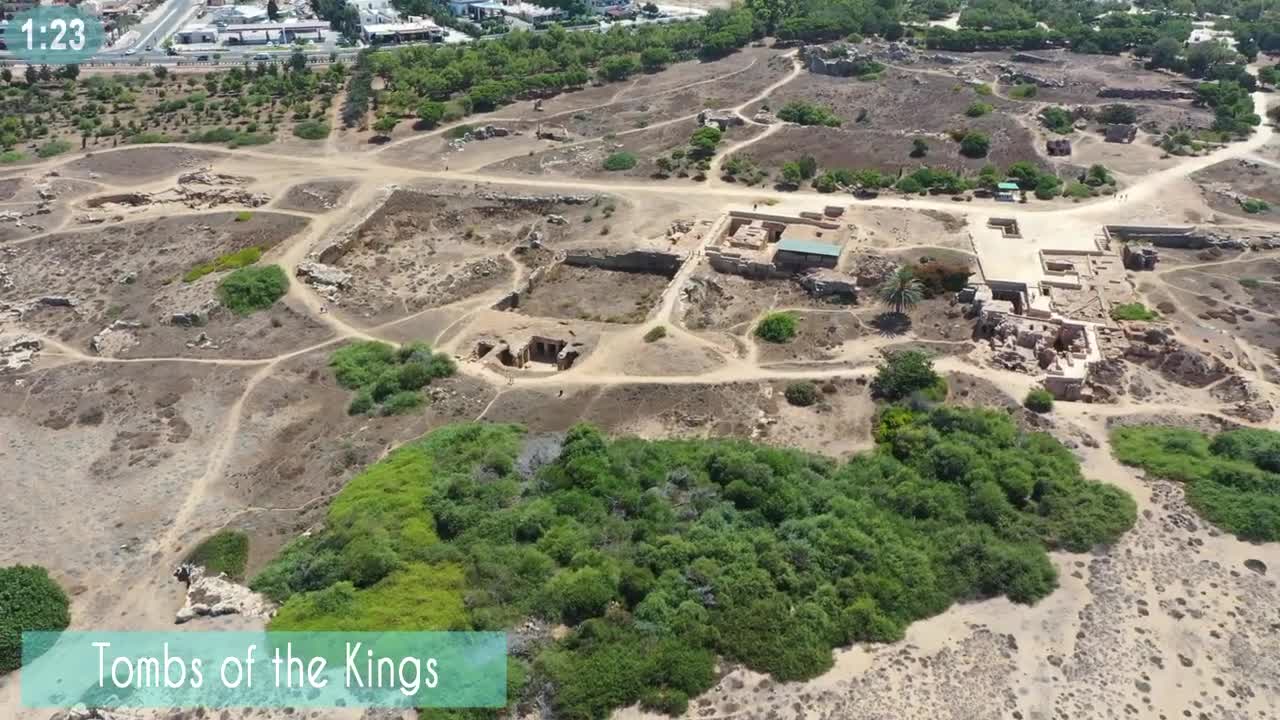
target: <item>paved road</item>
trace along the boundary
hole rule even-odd
[[[133,29],[139,36],[130,48],[108,49],[98,54],[97,58],[103,59],[123,57],[129,52],[141,53],[147,46],[160,47],[165,40],[177,31],[199,3],[199,0],[167,0],[158,12],[152,13]],[[145,22],[149,18],[155,18],[150,22]]]

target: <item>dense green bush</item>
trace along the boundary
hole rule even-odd
[[[823,126],[838,127],[844,122],[828,108],[823,106],[802,101],[791,101],[777,111],[777,117],[781,120],[807,126]]]
[[[308,140],[320,140],[329,136],[330,128],[328,124],[322,121],[314,120],[307,120],[297,123],[294,127],[293,132],[295,136]]]
[[[604,160],[603,164],[604,170],[615,171],[622,171],[631,169],[635,167],[637,163],[637,159],[633,153],[623,151],[614,153],[610,155]]]
[[[1212,438],[1196,431],[1182,428],[1153,426],[1130,426],[1115,428],[1110,435],[1113,451],[1120,462],[1142,468],[1152,475],[1187,483],[1186,495],[1189,502],[1204,518],[1243,539],[1255,541],[1280,541],[1280,431],[1245,429],[1223,432]]]
[[[897,401],[919,395],[927,400],[939,402],[945,399],[947,392],[946,382],[934,371],[932,360],[925,352],[917,350],[905,350],[887,354],[884,361],[879,365],[870,387],[875,397],[890,401]]]
[[[223,279],[218,289],[219,296],[223,305],[238,314],[245,315],[271,306],[275,301],[284,296],[288,288],[288,277],[277,264],[267,266],[251,266],[237,269]]]
[[[21,633],[32,631],[60,631],[70,624],[69,602],[65,592],[49,576],[43,567],[18,565],[9,567],[0,567],[0,676],[20,667],[22,660]]]
[[[237,269],[254,264],[262,257],[262,247],[252,246],[239,250],[230,252],[206,262],[198,264],[183,275],[183,282],[193,282],[211,273]]]
[[[1052,106],[1042,110],[1039,117],[1042,123],[1051,131],[1058,134],[1070,134],[1074,129],[1074,120],[1071,113],[1068,109],[1057,106]]]
[[[233,530],[222,530],[198,544],[187,556],[186,562],[202,566],[211,574],[225,573],[234,580],[243,580],[244,574],[248,559],[249,539],[245,532]]]
[[[990,149],[990,140],[988,136],[982,133],[972,131],[967,133],[960,139],[960,151],[962,155],[971,158],[979,158],[986,157]]]
[[[434,380],[452,376],[456,371],[456,364],[447,354],[434,352],[424,342],[409,343],[397,350],[388,344],[375,341],[360,341],[345,345],[331,354],[330,365],[339,384],[346,388],[357,391],[348,410],[351,415],[377,413],[385,415],[406,413],[420,406],[423,399],[421,390]]]
[[[809,381],[796,381],[788,384],[785,388],[784,395],[789,403],[796,406],[805,407],[813,405],[818,399],[819,395],[818,390],[815,384]]]
[[[1038,389],[1030,390],[1024,400],[1024,406],[1028,409],[1038,413],[1046,413],[1051,411],[1053,407],[1054,399],[1051,393],[1044,389]]]
[[[994,109],[992,105],[982,102],[974,102],[968,106],[965,112],[965,115],[972,118],[981,117],[990,114]]]
[[[798,331],[798,321],[795,315],[789,312],[772,312],[765,315],[757,325],[754,332],[756,336],[766,341],[776,343],[785,343],[794,338]]]
[[[1111,307],[1110,314],[1113,319],[1119,321],[1151,321],[1156,320],[1159,316],[1157,312],[1149,309],[1143,304],[1139,302],[1120,304]]]
[[[555,460],[537,468],[524,465],[525,433],[510,425],[466,424],[445,427],[394,452],[350,481],[333,502],[322,530],[293,542],[252,585],[284,604],[271,629],[508,629],[533,617],[569,626],[566,636],[531,651],[531,660],[512,657],[531,688],[552,687],[550,702],[557,717],[590,720],[632,703],[672,713],[715,683],[717,656],[784,680],[810,678],[831,668],[833,646],[899,639],[910,622],[941,612],[955,601],[1002,595],[1021,603],[1033,603],[1055,589],[1056,574],[1046,549],[1081,551],[1116,539],[1134,521],[1134,503],[1122,491],[1085,480],[1071,452],[1047,435],[1022,433],[1005,413],[943,408],[924,412],[894,406],[881,413],[875,431],[877,449],[843,463],[795,451],[732,440],[609,440],[587,425],[570,429]],[[518,692],[509,697],[513,706],[529,700]]]
[[[662,325],[658,325],[646,332],[644,336],[644,341],[650,343],[655,342],[664,338],[667,336],[667,331],[666,327]]]

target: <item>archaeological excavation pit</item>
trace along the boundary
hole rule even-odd
[[[496,338],[486,338],[476,342],[475,357],[486,362],[493,362],[508,368],[537,370],[554,369],[558,371],[568,370],[585,351],[585,343],[575,340],[534,335],[525,340],[519,341]]]
[[[655,251],[635,251],[614,255],[585,252],[568,254],[561,261],[534,272],[526,285],[500,302],[496,308],[511,310],[530,316],[624,324],[643,323],[660,301],[663,293],[683,262],[683,256]]]

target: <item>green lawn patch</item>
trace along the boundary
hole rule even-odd
[[[348,409],[350,414],[373,414],[390,415],[408,412],[420,406],[423,400],[421,390],[434,380],[452,376],[456,371],[456,364],[446,353],[434,353],[425,343],[410,343],[397,350],[388,344],[374,341],[353,342],[340,348],[331,355],[330,364],[340,385],[357,392]]]
[[[1280,432],[1252,429],[1226,431],[1212,437],[1189,429],[1157,426],[1118,427],[1110,433],[1113,452],[1122,463],[1142,468],[1151,475],[1187,483],[1186,496],[1193,508],[1207,520],[1242,539],[1254,541],[1280,541]]]
[[[288,288],[288,277],[278,265],[244,267],[236,270],[224,278],[218,289],[219,296],[223,305],[238,314],[245,315],[271,306],[275,301],[284,296]]]
[[[183,281],[188,283],[193,282],[211,273],[237,269],[255,264],[262,256],[263,248],[256,246],[246,248],[228,253],[193,267],[183,277]]]
[[[243,581],[248,559],[249,539],[246,533],[236,530],[222,530],[198,544],[186,558],[186,562],[204,567],[208,573],[215,575],[222,573],[237,581]]]
[[[1110,313],[1112,319],[1119,321],[1154,321],[1159,317],[1158,313],[1145,307],[1142,303],[1134,302],[1136,303],[1119,304],[1112,307]]]
[[[1084,551],[1114,540],[1134,523],[1135,503],[1120,489],[1084,479],[1072,453],[1049,435],[1020,432],[1007,413],[949,408],[919,411],[895,405],[882,412],[875,428],[876,449],[845,462],[737,440],[673,440],[609,439],[590,426],[578,425],[565,434],[557,456],[541,465],[527,463],[526,442],[545,443],[516,426],[473,422],[446,426],[400,449],[351,480],[335,498],[322,529],[293,543],[252,584],[284,604],[271,629],[509,630],[532,618],[569,627],[566,635],[511,661],[532,692],[550,686],[549,704],[558,718],[593,720],[632,703],[663,712],[683,712],[690,698],[712,687],[720,658],[787,681],[811,678],[832,667],[832,648],[855,642],[896,641],[913,621],[942,612],[954,602],[997,596],[1032,604],[1056,588],[1057,576],[1046,550]],[[531,701],[518,683],[510,707]],[[359,377],[368,363],[345,366]]]

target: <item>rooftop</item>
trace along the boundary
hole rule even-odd
[[[839,257],[842,248],[838,245],[814,241],[785,238],[777,244],[777,250],[805,254]]]
[[[1006,190],[1015,191],[1020,189],[1019,184],[1012,182],[1000,182],[997,186],[997,190]]]

